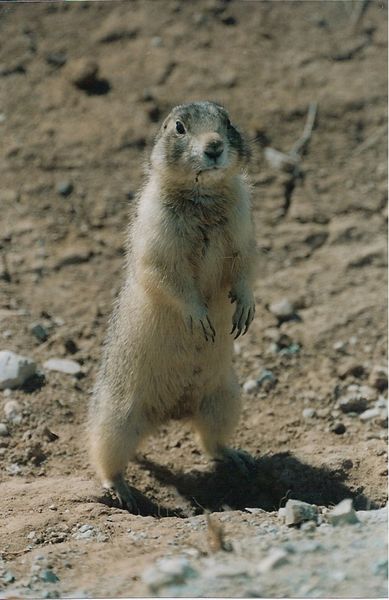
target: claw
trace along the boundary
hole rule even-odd
[[[137,514],[138,508],[137,503],[133,494],[130,487],[123,477],[119,477],[114,481],[108,484],[104,485],[104,488],[109,490],[112,495],[117,498],[120,508],[124,508],[132,513]]]
[[[208,343],[208,339],[206,329],[202,320],[200,320],[200,321],[203,331],[205,338],[205,339]]]

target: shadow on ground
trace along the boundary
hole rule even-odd
[[[324,467],[320,468],[305,464],[289,453],[285,452],[272,455],[266,455],[256,459],[255,466],[247,478],[227,463],[217,464],[213,472],[200,472],[194,471],[187,473],[179,472],[175,473],[163,466],[145,460],[141,463],[151,471],[161,483],[175,486],[178,493],[187,499],[194,506],[214,511],[222,510],[227,507],[237,510],[249,507],[261,508],[268,511],[273,511],[284,505],[288,497],[319,505],[333,505],[348,497],[353,497],[355,507],[359,509],[374,508],[374,503],[359,490],[352,490],[345,482],[348,473],[342,470],[332,471]]]
[[[345,498],[353,498],[355,507],[359,510],[377,508],[377,505],[358,489],[352,489],[345,482],[348,473],[341,469],[332,471],[325,467],[316,467],[303,463],[290,453],[286,452],[257,458],[254,466],[248,475],[243,475],[230,464],[225,463],[217,464],[212,471],[175,472],[164,466],[145,459],[140,460],[140,464],[150,471],[161,484],[175,487],[179,495],[186,499],[191,507],[190,514],[200,514],[204,511],[242,510],[246,508],[260,508],[267,511],[273,511],[285,505],[287,499],[292,498],[319,505],[330,506],[336,504]],[[138,502],[139,514],[146,516],[170,516],[187,517],[182,510],[164,507],[148,499],[136,489],[132,488]],[[117,500],[104,496],[100,501],[119,508]]]

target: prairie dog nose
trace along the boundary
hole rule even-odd
[[[211,158],[216,160],[222,153],[224,148],[223,140],[218,134],[214,134],[208,138],[205,144],[204,151],[207,157]]]

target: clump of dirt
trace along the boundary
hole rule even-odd
[[[387,478],[386,263],[387,185],[386,136],[387,8],[380,2],[372,2],[356,23],[353,3],[241,2],[216,0],[187,3],[141,1],[130,3],[56,3],[2,5],[0,60],[2,145],[0,207],[0,347],[34,359],[39,371],[22,389],[0,391],[0,448],[2,508],[6,525],[0,533],[0,544],[5,566],[19,582],[42,553],[62,580],[75,561],[84,561],[88,572],[79,568],[65,592],[97,595],[90,573],[109,566],[126,551],[133,576],[112,582],[113,594],[129,595],[142,569],[152,559],[181,544],[180,527],[203,511],[241,510],[250,507],[274,512],[290,497],[329,506],[351,496],[357,509],[380,507],[386,502]],[[126,223],[159,122],[174,104],[207,98],[224,104],[251,141],[253,156],[250,172],[259,259],[255,292],[257,313],[249,333],[235,344],[235,365],[243,388],[243,415],[232,444],[253,454],[256,463],[247,479],[225,466],[210,466],[185,423],[171,423],[144,444],[138,463],[128,468],[130,483],[150,498],[142,513],[173,516],[173,520],[129,515],[101,493],[88,464],[84,423],[90,390],[97,372],[108,316],[121,283]],[[289,153],[303,133],[309,105],[317,103],[315,125],[300,162],[298,176],[279,170],[265,158],[267,148]],[[80,364],[79,377],[43,368],[50,358],[68,358]],[[7,419],[4,407],[16,400],[14,418]],[[131,550],[117,533],[130,530]],[[239,534],[239,520],[234,519],[234,531]],[[91,537],[86,545],[76,535]],[[0,577],[4,590],[10,584]]]

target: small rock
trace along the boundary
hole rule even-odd
[[[70,195],[73,191],[74,187],[72,182],[68,181],[63,181],[59,182],[56,189],[57,189],[57,193],[64,197],[66,197]]]
[[[341,379],[345,379],[349,376],[353,376],[357,378],[361,378],[365,377],[366,373],[365,367],[361,364],[352,359],[351,359],[344,362],[338,367],[337,371],[338,375]]]
[[[289,526],[294,525],[298,525],[305,521],[317,521],[318,514],[318,510],[316,506],[297,500],[288,500],[285,507],[285,524]]]
[[[347,347],[347,343],[341,340],[339,340],[333,344],[333,349],[338,352],[341,353],[346,353]]]
[[[67,374],[75,376],[79,376],[82,372],[81,366],[78,362],[68,359],[59,359],[53,358],[46,361],[42,366],[46,369],[51,370]]]
[[[308,407],[304,409],[303,410],[302,414],[304,419],[310,419],[316,416],[316,410],[312,408]]]
[[[41,572],[40,577],[41,580],[48,583],[55,583],[59,581],[59,579],[57,575],[50,569],[46,569]]]
[[[156,48],[158,47],[162,47],[163,45],[163,41],[161,37],[159,36],[155,36],[153,37],[152,37],[150,42],[151,46]]]
[[[265,573],[272,570],[277,568],[287,563],[288,561],[288,553],[284,550],[277,548],[272,550],[268,556],[259,563],[258,567],[259,573]]]
[[[65,65],[67,61],[67,56],[65,52],[49,52],[46,56],[46,62],[50,65],[54,67],[59,68]]]
[[[346,431],[346,426],[341,422],[335,422],[330,428],[330,432],[340,435],[344,434]]]
[[[13,388],[22,386],[24,382],[36,372],[36,363],[30,359],[10,351],[0,351],[0,389]]]
[[[369,382],[372,386],[380,391],[384,391],[388,386],[388,371],[386,367],[382,366],[374,366],[372,371],[369,377]]]
[[[358,518],[353,507],[352,499],[345,499],[335,506],[333,510],[329,513],[328,518],[331,524],[334,525],[353,524],[359,522]]]
[[[48,333],[44,326],[39,323],[32,325],[30,330],[31,332],[36,338],[39,342],[45,342],[48,338]]]
[[[287,320],[293,317],[295,313],[293,304],[286,298],[274,302],[270,304],[269,309],[271,313],[281,320]]]
[[[18,401],[14,400],[10,400],[5,403],[4,408],[4,413],[7,420],[12,423],[17,424],[21,423],[22,419],[22,406]]]
[[[381,411],[379,408],[375,407],[370,409],[366,410],[360,414],[360,420],[364,422],[366,422],[372,420],[381,416]]]
[[[343,413],[348,413],[352,412],[361,413],[366,410],[368,404],[366,399],[359,393],[349,393],[338,400],[337,405]]]
[[[77,353],[79,349],[77,345],[72,338],[68,338],[64,340],[64,346],[67,353],[73,354]]]
[[[264,368],[261,372],[257,381],[259,386],[261,386],[267,391],[271,389],[276,384],[277,380],[272,371],[265,369]]]
[[[248,394],[251,394],[258,390],[259,386],[258,380],[250,379],[243,384],[243,391]]]
[[[7,425],[4,423],[0,423],[0,437],[5,437],[9,435],[9,431]]]

